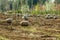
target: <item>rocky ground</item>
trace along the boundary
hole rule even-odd
[[[59,37],[60,39],[60,18],[58,16],[58,19],[45,19],[45,16],[34,17],[30,17],[28,18],[29,24],[28,26],[21,26],[20,22],[23,20],[20,15],[19,17],[18,17],[14,15],[12,16],[4,15],[0,14],[0,36],[2,36],[2,37],[7,39],[10,40],[47,40],[45,39],[50,40],[60,40]],[[13,18],[12,23],[10,24],[6,22],[7,17],[8,18]],[[2,40],[2,39],[1,38],[1,40]]]

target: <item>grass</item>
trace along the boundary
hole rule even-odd
[[[10,40],[4,37],[0,36],[0,40]]]
[[[27,27],[22,27],[22,30],[33,32],[36,32],[37,31],[36,28],[32,27],[33,26],[29,26]]]
[[[22,30],[32,32],[32,33],[36,32],[40,32],[46,34],[46,35],[55,36],[57,37],[57,40],[60,40],[60,33],[53,33],[50,31],[56,31],[56,29],[47,28],[49,29],[40,28],[38,31],[36,27],[28,26],[30,27],[22,27]]]
[[[55,14],[60,15],[60,9],[58,12],[57,10],[55,11],[52,10],[48,11],[38,11],[40,10],[36,11],[33,10],[31,13],[32,14],[43,14],[41,15],[48,14]]]

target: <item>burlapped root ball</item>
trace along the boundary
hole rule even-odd
[[[21,27],[22,26],[29,26],[29,21],[23,20],[20,22]]]

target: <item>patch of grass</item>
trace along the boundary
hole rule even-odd
[[[31,14],[37,14],[35,15],[40,14],[44,15],[47,14],[55,14],[60,15],[60,10],[48,10],[50,11],[43,10],[45,11],[37,10],[38,11],[33,10],[32,9]]]
[[[31,26],[32,27],[22,27],[22,30],[27,31],[33,32],[37,32],[36,28],[35,28]]]
[[[20,10],[16,10],[15,13],[22,13],[22,11]]]
[[[4,37],[0,36],[0,40],[10,40]]]

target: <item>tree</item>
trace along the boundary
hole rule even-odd
[[[60,0],[55,0],[55,3],[59,4],[60,2]]]
[[[48,0],[39,0],[39,4],[44,5],[42,4],[46,4],[44,3]]]

